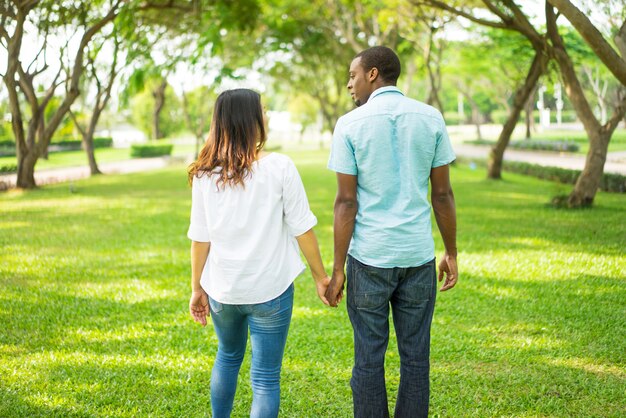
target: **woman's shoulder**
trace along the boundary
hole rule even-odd
[[[291,158],[287,155],[275,152],[270,152],[259,161],[264,161],[273,165],[283,167],[293,166],[294,164]]]

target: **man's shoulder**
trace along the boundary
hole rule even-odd
[[[436,108],[432,106],[418,100],[408,97],[403,97],[402,102],[403,107],[406,111],[416,113],[431,118],[444,120],[440,111]]]

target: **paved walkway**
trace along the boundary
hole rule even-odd
[[[504,161],[517,161],[524,162],[546,166],[554,166],[563,168],[581,170],[584,168],[586,156],[580,154],[532,151],[527,151],[507,149],[504,154]],[[490,150],[490,146],[479,146],[457,143],[452,145],[456,154],[461,157],[469,158],[486,159]],[[609,153],[604,168],[604,173],[614,173],[626,175],[626,152],[620,152]]]
[[[174,162],[183,162],[188,160],[183,156],[166,157],[144,158],[131,159],[116,162],[102,163],[98,164],[101,171],[106,174],[119,174],[139,172],[163,168]],[[80,167],[69,167],[50,169],[36,170],[35,175],[35,181],[38,186],[82,179],[90,176],[90,171],[88,166],[82,166]],[[7,175],[0,175],[0,191],[16,187],[17,174],[9,174]]]
[[[526,162],[546,166],[555,166],[564,168],[582,170],[585,163],[585,156],[578,154],[514,150],[510,149],[505,151],[504,160],[509,161],[515,161]],[[174,162],[189,162],[191,157],[175,156],[171,157],[143,158],[98,164],[101,171],[106,174],[119,174],[146,171],[162,168]],[[38,186],[81,179],[90,177],[89,168],[85,167],[72,167],[40,170],[35,173],[35,179]],[[453,146],[457,156],[467,158],[486,159],[490,150],[490,146],[479,146],[456,143]],[[608,173],[615,173],[626,175],[626,151],[609,153],[604,171]],[[0,175],[0,191],[15,187],[17,174]]]

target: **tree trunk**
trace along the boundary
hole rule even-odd
[[[165,98],[165,90],[167,86],[167,81],[163,80],[159,86],[152,93],[155,100],[153,114],[153,139],[158,139],[162,138],[162,133],[160,127],[160,114],[164,106]]]
[[[534,104],[536,93],[537,88],[534,88],[529,96],[529,98],[526,104],[525,111],[525,120],[526,128],[525,139],[530,140],[532,136],[532,131],[534,127],[534,118],[533,116]]]
[[[16,186],[19,188],[28,189],[32,189],[36,187],[34,175],[34,171],[37,160],[37,156],[32,151],[25,154],[18,154],[18,164],[17,179]]]
[[[100,113],[97,109],[92,116],[89,128],[85,135],[83,135],[83,146],[87,155],[90,169],[91,176],[101,174],[103,173],[100,171],[95,158],[94,134],[98,118],[99,120]]]
[[[512,109],[510,114],[504,125],[497,142],[492,149],[489,155],[487,177],[491,179],[501,179],[502,164],[504,152],[510,141],[510,138],[519,118],[520,114],[536,84],[539,78],[544,71],[549,58],[540,50],[536,52],[524,83],[516,92],[514,97]]]
[[[579,177],[573,190],[568,198],[568,207],[591,207],[596,194],[602,177],[609,141],[616,127],[626,112],[626,100],[622,101],[615,111],[614,115],[607,124],[601,125],[595,116],[584,94],[572,62],[566,50],[556,24],[556,16],[552,7],[546,3],[546,18],[548,35],[553,45],[553,55],[559,67],[564,83],[566,92],[578,117],[582,123],[589,138],[589,148],[584,169]]]
[[[483,140],[482,136],[480,126],[481,128],[481,119],[482,119],[480,111],[475,101],[470,97],[468,97],[468,100],[470,104],[472,111],[472,119],[475,125],[477,138],[479,140]]]
[[[590,133],[588,131],[589,136],[590,146],[588,151],[584,168],[577,180],[574,189],[568,197],[568,207],[591,207],[602,178],[604,165],[606,161],[608,146],[610,139],[612,133],[594,131]]]

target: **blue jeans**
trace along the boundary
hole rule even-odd
[[[294,290],[293,283],[282,295],[266,303],[243,305],[235,305],[223,304],[209,298],[211,315],[218,342],[218,350],[211,376],[211,402],[213,418],[230,417],[237,385],[238,373],[244,357],[249,329],[252,349],[251,375],[253,398],[250,418],[269,418],[278,416],[280,400],[280,375],[283,356],[292,313]]]
[[[418,417],[427,417],[429,405],[429,373],[430,331],[436,295],[436,272],[434,259],[422,266],[406,268],[378,268],[366,265],[349,256],[347,267],[347,309],[354,333],[355,360],[351,381],[355,417],[389,418],[385,380],[384,361],[389,339],[389,306],[391,306],[400,359],[400,382],[395,410],[395,418]]]

